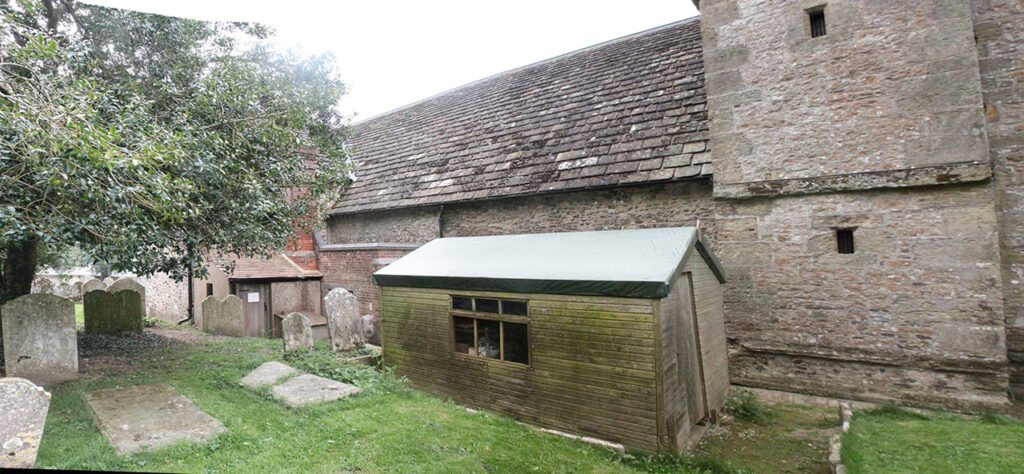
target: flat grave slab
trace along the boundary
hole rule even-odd
[[[206,413],[167,383],[91,391],[84,393],[83,397],[93,413],[98,427],[119,454],[126,454],[149,449],[159,449],[183,440],[201,442],[209,439],[226,429],[223,424]]]
[[[272,388],[272,392],[277,399],[289,407],[296,407],[311,404],[321,403],[340,399],[362,391],[358,387],[317,376],[309,374],[304,374],[292,378],[283,383]]]
[[[254,390],[267,385],[272,385],[287,376],[298,373],[298,370],[280,362],[270,361],[262,364],[247,375],[239,382],[244,386]]]

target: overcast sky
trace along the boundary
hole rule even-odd
[[[615,38],[697,15],[691,0],[521,0],[501,3],[484,0],[400,1],[332,1],[300,0],[278,1],[244,0],[85,0],[89,3],[205,20],[258,21],[277,29],[277,42],[284,47],[297,47],[308,53],[334,52],[342,78],[350,88],[340,107],[358,121],[487,76]]]

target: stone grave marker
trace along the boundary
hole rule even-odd
[[[92,391],[83,393],[83,398],[93,413],[97,426],[115,449],[121,455],[149,449],[157,449],[184,440],[195,442],[205,441],[226,430],[223,424],[202,410],[190,400],[165,383],[155,384]]]
[[[349,351],[366,343],[362,327],[358,301],[355,295],[343,288],[335,288],[330,291],[324,299],[325,310],[332,347],[335,352]]]
[[[34,466],[50,403],[51,395],[25,378],[9,377],[0,379],[0,469],[30,469]]]
[[[242,379],[240,382],[243,386],[254,390],[267,385],[273,385],[283,378],[293,374],[298,373],[298,370],[280,362],[272,361],[263,363]]]
[[[303,374],[289,379],[280,385],[274,386],[271,390],[275,398],[291,408],[309,404],[322,403],[340,399],[361,392],[360,388],[340,382],[309,374]]]
[[[143,316],[147,316],[146,292],[146,288],[136,280],[133,278],[122,278],[115,281],[106,288],[107,292],[114,293],[126,289],[135,291],[139,293],[143,312]]]
[[[84,308],[85,332],[93,334],[111,334],[125,332],[141,333],[143,326],[143,312],[141,296],[136,290],[124,289],[113,293],[103,290],[93,290],[86,293],[83,298]]]
[[[232,294],[220,299],[212,295],[206,298],[201,306],[202,322],[202,328],[204,332],[235,337],[244,337],[244,324],[241,301],[237,296]]]
[[[312,331],[309,319],[304,315],[297,312],[293,312],[286,316],[282,321],[282,330],[284,346],[284,351],[288,352],[302,350],[312,350],[313,346],[313,340]]]
[[[101,281],[105,284],[104,285],[108,287],[114,283],[115,281],[113,278],[108,276]]]
[[[101,281],[97,279],[93,278],[83,283],[80,288],[83,297],[87,292],[95,290],[101,290],[106,289],[106,284]]]
[[[77,377],[78,369],[77,337],[75,325],[75,306],[70,300],[49,294],[28,294],[2,305],[3,345],[7,376],[25,378],[41,385],[48,385]]]

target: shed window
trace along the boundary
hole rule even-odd
[[[528,320],[528,303],[524,301],[452,296],[452,309],[451,318],[453,351],[456,353],[529,365]]]

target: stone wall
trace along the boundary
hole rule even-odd
[[[984,98],[991,158],[994,165],[996,197],[999,208],[1000,244],[1003,261],[1002,272],[1005,296],[1008,356],[1011,362],[1011,387],[1017,398],[1024,401],[1024,3],[1012,0],[974,0],[970,3],[974,9],[977,44]]]
[[[434,207],[334,216],[328,222],[327,245],[320,249],[319,267],[324,276],[324,292],[337,287],[343,287],[358,296],[363,314],[379,315],[379,290],[372,280],[372,273],[424,243],[438,237],[442,220],[446,237],[662,227],[695,225],[699,219],[707,235],[714,235],[713,207],[710,182],[706,180],[691,181],[595,191],[590,191],[451,204],[445,206],[443,219],[439,219],[440,208]],[[407,243],[406,247],[390,246],[386,243]],[[379,247],[368,246],[380,243]]]
[[[272,315],[287,314],[294,312],[311,312],[315,314],[321,314],[320,290],[321,280],[301,280],[299,281],[276,281],[271,283]]]
[[[732,197],[756,194],[750,183],[855,175],[865,179],[846,179],[849,189],[901,184],[905,176],[869,173],[935,166],[933,181],[984,180],[990,176],[978,67],[969,2],[951,0],[892,2],[865,0],[824,1],[820,0],[705,0],[700,2],[711,139],[715,172],[715,195]],[[825,4],[827,35],[811,38],[807,10]],[[954,162],[965,166],[949,168]]]
[[[136,277],[137,281],[147,290],[145,299],[147,316],[151,318],[155,318],[170,322],[176,322],[186,317],[188,301],[187,282],[174,280],[165,274],[156,274],[146,277]],[[196,299],[197,308],[202,299]]]
[[[717,202],[718,233],[715,248],[730,280],[726,298],[727,331],[731,344],[730,367],[733,383],[809,393],[877,401],[899,400],[910,404],[946,406],[971,410],[996,408],[1006,402],[1007,374],[996,219],[988,184],[740,200]],[[855,254],[838,254],[835,228],[854,228]]]

